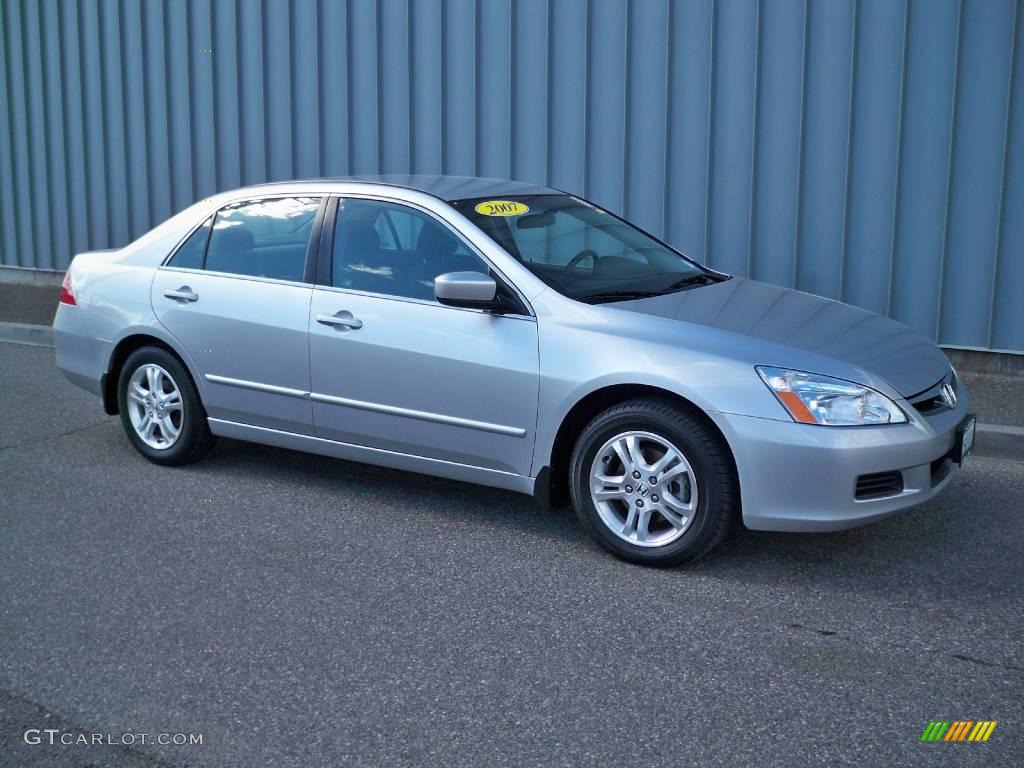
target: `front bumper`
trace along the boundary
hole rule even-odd
[[[938,462],[954,447],[957,427],[970,409],[970,398],[961,386],[957,407],[923,418],[906,402],[898,403],[910,416],[910,423],[872,427],[826,427],[720,413],[717,419],[734,453],[739,475],[744,524],[754,530],[804,532],[840,530],[879,520],[932,499],[946,487],[956,473],[957,465]],[[903,490],[887,496],[862,500],[855,498],[857,481],[859,476],[894,471],[902,472]]]

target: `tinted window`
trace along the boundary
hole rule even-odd
[[[207,270],[242,275],[297,281],[303,281],[307,246],[320,199],[307,197],[292,197],[250,201],[233,204],[218,211],[211,231],[205,266]]]
[[[198,228],[175,253],[167,265],[181,268],[202,269],[209,235],[213,218],[211,217]]]
[[[489,272],[488,266],[467,247],[449,228],[427,215],[402,205],[368,200],[349,199],[340,201],[335,227],[333,262],[333,285],[340,287],[409,298],[433,300],[433,280],[440,274],[458,271]]]

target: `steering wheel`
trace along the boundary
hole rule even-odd
[[[578,253],[562,268],[562,272],[566,273],[574,269],[585,259],[589,257],[594,259],[595,263],[599,257],[597,253],[592,249],[584,249]]]

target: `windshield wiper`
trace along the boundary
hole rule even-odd
[[[578,300],[586,302],[592,301],[610,301],[649,298],[704,285],[714,284],[729,278],[722,278],[706,273],[702,273],[694,275],[689,275],[661,290],[615,290],[581,295]]]
[[[672,292],[682,290],[700,285],[708,285],[718,283],[722,279],[707,273],[699,273],[699,274],[687,276],[667,287],[664,292]]]
[[[638,290],[617,290],[615,291],[597,292],[583,295],[578,297],[578,300],[585,302],[596,301],[594,302],[623,300],[647,298],[662,295],[662,291]]]

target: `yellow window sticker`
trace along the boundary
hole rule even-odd
[[[527,213],[530,210],[528,206],[519,202],[504,200],[493,200],[480,203],[475,206],[475,211],[480,214],[488,216],[515,216]]]

